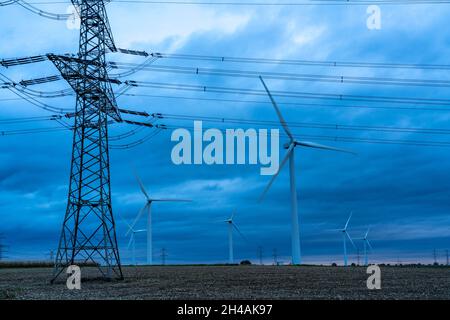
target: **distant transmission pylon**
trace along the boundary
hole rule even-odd
[[[262,246],[258,246],[257,251],[257,255],[259,260],[259,264],[262,265],[263,265],[263,250]]]
[[[162,265],[166,265],[167,252],[168,251],[164,248],[161,249],[161,255],[160,253]]]
[[[6,251],[6,246],[2,244],[3,238],[4,238],[2,234],[0,234],[0,261],[1,261],[5,258],[4,254]]]
[[[57,253],[52,282],[60,275],[67,266],[80,263],[92,263],[97,266],[104,278],[109,279],[114,278],[123,279],[111,202],[109,153],[108,138],[108,116],[121,123],[121,118],[107,72],[105,55],[108,50],[112,52],[116,51],[103,0],[71,0],[80,17],[81,24],[78,56],[48,56],[59,70],[64,78],[76,92],[76,106],[72,158],[68,202]]]

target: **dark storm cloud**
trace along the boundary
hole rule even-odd
[[[342,227],[350,211],[354,211],[350,233],[358,238],[370,224],[373,228],[371,235],[378,259],[406,254],[417,259],[426,256],[432,248],[449,246],[449,235],[444,226],[449,224],[448,190],[450,186],[448,157],[450,149],[443,148],[326,142],[357,151],[357,157],[314,150],[297,149],[297,183],[303,250],[307,261],[322,260],[329,255],[327,262],[337,261],[341,252],[341,236],[327,230]],[[136,183],[133,171],[137,171],[152,195],[193,198],[192,204],[163,204],[154,207],[155,257],[163,246],[169,251],[169,260],[180,262],[218,262],[227,260],[227,231],[225,223],[215,222],[227,218],[237,208],[235,220],[247,239],[235,235],[236,257],[256,259],[256,248],[261,245],[267,260],[275,247],[286,262],[290,253],[290,205],[287,166],[262,203],[256,201],[270,178],[259,176],[259,168],[250,166],[174,166],[170,159],[170,129],[135,149],[111,151],[112,190],[122,257],[129,262],[130,254],[127,248],[126,227],[118,213],[131,223],[145,201]],[[218,55],[292,59],[430,63],[448,63],[450,31],[446,27],[447,9],[433,9],[421,20],[410,18],[420,16],[415,8],[383,8],[383,28],[376,32],[365,29],[365,8],[321,8],[239,11],[232,9],[222,13],[231,15],[230,25],[241,15],[248,16],[233,32],[197,29],[185,36],[178,31],[161,40],[137,40],[131,44],[137,49]],[[71,145],[71,133],[47,133],[40,135],[2,137],[0,161],[0,221],[13,258],[41,258],[56,245],[65,209]],[[283,104],[292,100],[280,98],[280,104],[287,121],[446,128],[449,118],[443,112],[295,107]],[[118,99],[121,106],[133,109],[176,114],[207,115],[237,118],[276,120],[276,115],[269,104],[234,104],[124,96]],[[446,98],[446,90],[417,87],[355,86],[327,83],[284,82],[267,80],[271,89],[359,95],[402,96]],[[0,55],[5,57],[50,52],[71,52],[76,42],[76,32],[34,19],[37,30],[53,30],[48,42],[31,37],[26,47],[19,46],[26,33],[9,19],[1,19],[15,35],[9,47],[1,46]],[[223,64],[162,60],[155,64],[171,65],[208,66],[218,68],[325,74],[441,79],[447,76],[437,72],[385,70],[320,69],[240,64]],[[257,79],[222,78],[145,72],[134,75],[129,79],[162,82],[189,83],[258,89],[262,89]],[[395,134],[316,130],[303,128],[294,130],[303,134],[413,140],[448,140],[446,135]],[[47,113],[21,102],[2,104],[1,114],[3,118]],[[28,69],[0,70],[17,80],[57,72],[48,64],[42,64],[28,74]],[[128,93],[195,96],[208,97],[201,93],[132,89]],[[114,11],[113,31],[127,35],[127,21]],[[145,257],[145,235],[137,238],[138,254]],[[61,101],[52,100],[47,103],[65,107],[73,104],[73,96]],[[122,125],[113,125],[110,134],[115,135],[130,130]],[[179,126],[192,126],[190,122],[163,120],[158,122]],[[267,102],[264,97],[233,96],[237,99],[253,99]],[[114,54],[110,59],[116,61],[122,59]],[[111,141],[111,145],[120,145],[121,141]],[[212,127],[218,124],[208,123],[204,127]],[[223,124],[220,128],[236,126]],[[118,38],[125,43],[127,37]],[[23,19],[23,14],[13,11]]]

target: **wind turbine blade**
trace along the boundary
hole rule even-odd
[[[369,227],[366,233],[364,238],[367,239],[370,229]]]
[[[280,172],[288,160],[295,146],[294,144],[291,144],[284,158],[280,164],[280,165],[277,172],[273,175],[269,183],[264,190],[259,199],[258,202],[261,202],[264,198],[271,186],[274,182],[278,176]]]
[[[149,205],[149,203],[145,203],[147,204],[142,208],[141,209],[135,219],[131,226],[126,235],[128,235],[132,230],[133,232],[133,229],[136,224],[143,214]]]
[[[234,218],[236,211],[236,210],[235,208],[229,220],[233,221],[231,220]]]
[[[125,220],[119,212],[117,212],[118,215],[121,221],[122,221],[128,226],[128,230],[126,235],[128,235],[129,231],[128,233],[129,230],[133,230],[132,226]]]
[[[128,243],[127,247],[129,250],[131,246],[134,239],[134,233],[132,233],[130,237],[130,239]]]
[[[234,228],[240,235],[243,239],[247,241],[246,237],[244,236],[237,226],[233,223],[232,224],[232,225]]]
[[[356,153],[352,151],[344,149],[333,147],[328,146],[316,143],[305,141],[295,141],[295,144],[300,146],[312,148],[327,150],[335,151],[340,152],[349,153],[355,155],[356,155]]]
[[[280,110],[277,105],[277,104],[274,99],[264,81],[262,77],[261,76],[259,77],[274,107],[280,121],[280,122],[286,133],[292,141],[294,139],[292,134],[287,124],[282,115]]]
[[[352,217],[353,212],[351,212],[349,217],[345,225],[344,230],[347,230],[348,225]]]
[[[371,251],[373,250],[373,248],[368,240],[367,239],[365,240]]]
[[[357,248],[349,234],[346,232],[345,233],[353,246],[355,249]]]
[[[150,198],[140,178],[136,172],[135,171],[135,175],[141,190],[145,196],[148,201],[150,200]]]

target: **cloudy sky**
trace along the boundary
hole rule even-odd
[[[348,231],[353,238],[360,238],[370,225],[374,261],[432,261],[434,248],[443,262],[444,251],[450,247],[450,168],[448,147],[371,143],[380,140],[449,142],[446,130],[425,133],[313,128],[298,123],[376,127],[446,129],[450,119],[448,102],[430,104],[417,102],[401,103],[276,97],[286,120],[297,125],[292,128],[296,135],[312,136],[308,140],[354,150],[358,156],[310,149],[297,149],[296,162],[302,249],[304,263],[342,263],[342,235],[332,230],[343,226],[351,210],[355,212]],[[449,5],[415,5],[381,6],[381,30],[368,30],[366,6],[243,6],[136,4],[112,2],[106,6],[117,47],[155,52],[266,59],[425,64],[449,64],[450,48]],[[160,248],[166,248],[169,263],[214,263],[227,261],[227,226],[216,221],[227,219],[236,208],[235,221],[247,239],[235,235],[235,260],[257,259],[257,248],[262,245],[265,262],[271,263],[273,249],[277,250],[280,261],[290,260],[290,221],[289,176],[285,167],[262,204],[257,200],[270,178],[259,175],[259,166],[174,166],[170,157],[174,143],[170,141],[171,128],[131,149],[119,148],[148,136],[152,129],[143,129],[124,139],[111,141],[111,169],[114,212],[131,222],[145,202],[133,174],[135,167],[153,197],[191,198],[195,202],[188,204],[154,204],[154,260],[159,261]],[[0,136],[0,230],[9,249],[8,259],[43,259],[56,248],[66,205],[72,141],[71,132],[66,131]],[[267,97],[138,87],[131,89],[117,99],[120,107],[152,113],[235,119],[278,121]],[[0,7],[0,59],[50,53],[77,53],[78,29],[69,28],[66,21],[54,21],[33,14],[18,5]],[[225,62],[196,60],[159,59],[152,65],[319,75],[434,80],[449,80],[448,70],[439,70],[368,68]],[[448,87],[349,83],[266,79],[271,90],[328,94],[429,99],[448,99]],[[154,82],[262,90],[258,78],[252,78],[142,71],[122,79]],[[54,121],[10,122],[5,120],[29,117],[48,116],[53,114],[20,99],[8,90],[0,89],[0,131],[59,127]],[[37,64],[0,69],[0,73],[16,81],[59,74],[50,61]],[[130,263],[125,223],[117,218],[117,233],[123,262]],[[74,108],[74,97],[37,99],[57,108]],[[207,128],[274,128],[260,125],[203,122]],[[193,127],[192,119],[185,121],[166,118],[156,122],[174,127]],[[68,3],[35,5],[57,14],[68,12]],[[109,61],[141,63],[144,59],[114,53],[108,56]],[[117,138],[133,129],[124,124],[112,124],[110,135]],[[43,91],[66,89],[68,85],[61,81],[31,88]],[[140,261],[145,259],[145,238],[140,234],[137,238],[137,254]],[[369,142],[341,142],[343,137],[365,139]],[[330,141],[321,141],[316,136],[328,136]],[[352,261],[356,260],[356,250],[352,250]],[[355,243],[362,250],[362,241]],[[145,228],[145,220],[138,225]]]

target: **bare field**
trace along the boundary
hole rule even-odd
[[[83,281],[81,291],[71,291],[66,288],[63,278],[56,284],[49,284],[52,270],[48,268],[14,269],[0,269],[0,298],[5,299],[450,299],[450,268],[420,267],[381,267],[382,275],[382,289],[377,291],[369,291],[366,286],[367,275],[364,267],[352,267],[348,268],[334,267],[304,266],[300,267],[284,266],[278,267],[266,266],[155,266],[153,267],[124,267],[125,280],[107,282],[87,279]]]

